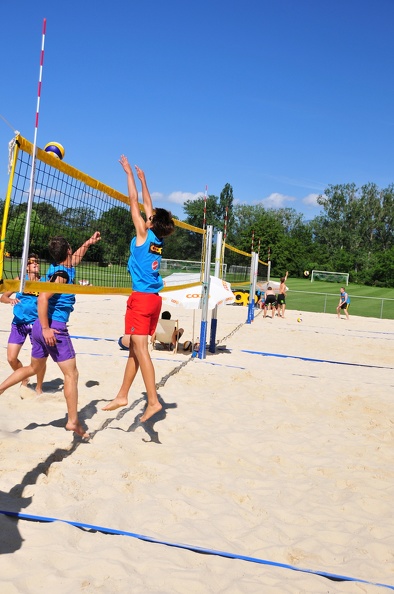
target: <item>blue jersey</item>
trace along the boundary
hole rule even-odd
[[[36,320],[38,316],[37,309],[37,300],[38,292],[29,293],[31,292],[17,292],[15,296],[19,301],[19,303],[16,303],[13,307],[13,311],[14,317],[11,323],[17,325],[22,324],[32,324]],[[27,274],[26,276],[26,280],[30,280]],[[39,280],[45,280],[43,277]]]
[[[349,295],[345,292],[341,292],[340,296],[341,298],[341,302],[344,303],[350,304],[350,299]]]
[[[131,240],[130,249],[130,256],[128,262],[128,270],[132,279],[132,285],[133,291],[148,293],[157,293],[162,289],[164,284],[159,272],[162,256],[162,251],[164,243],[162,239],[158,239],[151,229],[148,229],[145,242],[139,246],[136,245],[136,236]]]
[[[55,320],[61,322],[68,322],[70,314],[73,311],[76,298],[75,299],[75,294],[69,294],[65,293],[63,294],[55,294],[48,300],[48,319]],[[63,265],[51,265],[47,272],[47,280],[51,283],[51,278],[59,272],[66,272],[68,277],[66,284],[75,284],[75,267],[66,267]]]

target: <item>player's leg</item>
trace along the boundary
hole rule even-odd
[[[64,361],[57,361],[58,365],[64,376],[64,394],[66,402],[68,419],[66,425],[67,430],[72,431],[85,438],[89,437],[89,434],[85,432],[79,421],[78,414],[78,379],[79,375],[75,357]]]
[[[45,358],[41,359],[37,359],[32,357],[29,365],[20,367],[13,372],[8,378],[1,383],[0,388],[0,394],[10,387],[26,380],[30,377],[39,373],[40,373],[41,369],[45,368],[46,360]]]
[[[134,343],[130,342],[130,346],[128,359],[126,365],[121,386],[116,397],[101,410],[110,411],[115,410],[120,407],[127,406],[128,402],[128,397],[129,391],[139,368],[139,363],[134,351],[133,344]]]
[[[136,335],[138,336],[132,336],[131,341],[133,346],[133,350],[137,358],[141,371],[147,394],[147,401],[148,401],[146,409],[140,420],[144,422],[162,409],[162,406],[158,399],[155,380],[155,372],[148,348],[148,336]]]

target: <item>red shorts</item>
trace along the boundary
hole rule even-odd
[[[155,332],[161,309],[162,303],[162,299],[160,295],[156,293],[150,293],[132,292],[127,302],[127,307],[125,317],[125,335],[148,335],[152,336]]]

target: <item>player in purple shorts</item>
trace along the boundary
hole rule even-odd
[[[0,385],[0,395],[8,388],[41,371],[45,366],[48,355],[57,363],[64,376],[64,394],[66,401],[68,417],[66,425],[66,429],[84,438],[89,437],[80,423],[78,417],[78,370],[76,366],[75,352],[68,333],[67,324],[75,302],[75,294],[41,292],[38,297],[38,319],[34,322],[32,332],[32,355],[30,365],[19,368]],[[75,266],[79,264],[89,247],[100,240],[100,234],[97,230],[74,254],[66,239],[60,236],[52,238],[49,243],[49,250],[54,262],[47,271],[47,280],[54,283],[69,284],[75,284]]]
[[[37,311],[37,299],[38,293],[31,293],[26,291],[16,293],[14,298],[10,298],[14,291],[7,291],[1,295],[0,302],[12,305],[14,315],[11,326],[11,330],[8,341],[7,350],[7,360],[11,367],[14,371],[22,367],[22,363],[19,359],[19,354],[28,336],[31,340],[32,325],[38,316]],[[31,253],[28,258],[26,280],[31,281],[40,281],[40,267],[37,254]],[[45,373],[45,365],[37,374],[37,381],[35,391],[38,395],[42,393],[42,386]],[[28,386],[28,379],[22,381],[23,386]]]

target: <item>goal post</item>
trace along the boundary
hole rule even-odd
[[[344,282],[346,286],[348,286],[349,280],[349,273],[338,272],[328,271],[312,270],[311,278],[311,282],[315,281],[319,281],[332,282],[339,283]]]

